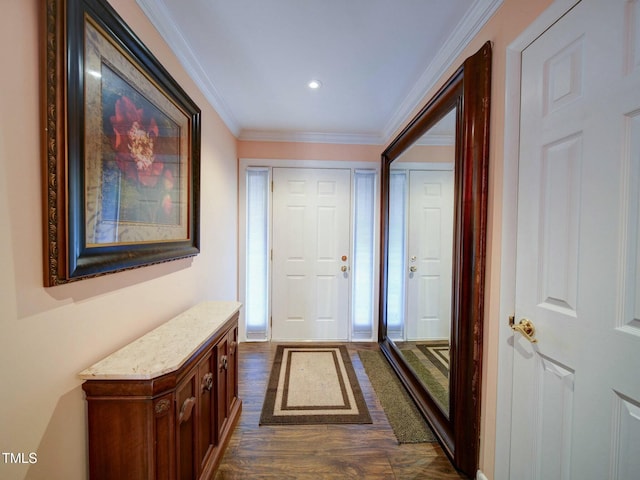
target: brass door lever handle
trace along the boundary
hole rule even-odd
[[[528,340],[532,343],[536,343],[539,341],[535,337],[536,332],[535,327],[531,321],[525,318],[521,319],[519,323],[515,325],[515,318],[513,315],[509,317],[509,325],[512,330],[520,333]]]

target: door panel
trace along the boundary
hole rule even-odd
[[[538,227],[541,241],[538,261],[540,272],[538,300],[540,307],[559,314],[576,317],[577,288],[578,278],[577,264],[579,248],[578,235],[580,211],[580,192],[582,149],[582,135],[577,134],[543,147],[540,176],[536,187],[540,190]]]
[[[350,232],[350,193],[351,173],[349,169],[273,168],[273,262],[272,285],[272,340],[348,340],[350,283],[349,278]]]
[[[616,392],[614,407],[614,434],[613,439],[614,443],[615,455],[612,460],[612,478],[627,479],[635,478],[638,474],[638,449],[637,447],[640,443],[640,404],[636,401],[630,399]]]
[[[624,160],[623,171],[625,172],[626,184],[623,188],[623,204],[627,209],[625,216],[627,223],[627,234],[624,239],[623,252],[623,259],[627,267],[623,272],[623,308],[619,326],[624,331],[631,334],[640,334],[640,258],[637,254],[640,250],[640,237],[639,233],[640,223],[640,112],[635,111],[625,119],[628,133],[624,141],[629,145],[629,153]]]
[[[640,457],[637,453],[640,425],[636,417],[640,403],[640,333],[637,322],[638,274],[638,183],[640,176],[637,115],[640,110],[640,65],[635,61],[638,42],[638,2],[584,0],[523,51],[522,66],[515,323],[526,317],[535,324],[537,343],[531,343],[520,333],[514,333],[514,365],[511,446],[511,479],[633,479],[640,469]]]
[[[542,479],[557,479],[568,478],[570,455],[573,440],[571,434],[572,428],[575,372],[552,360],[539,355],[536,366],[537,374],[535,381],[538,401],[535,412],[538,420],[535,424],[535,438],[540,450],[536,454],[537,464],[530,466],[538,471],[538,477]]]

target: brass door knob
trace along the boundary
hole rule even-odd
[[[347,272],[348,271],[348,267],[345,265],[344,264],[341,268],[342,273],[343,272]]]
[[[411,266],[409,269],[412,273],[417,271],[417,267],[415,266]]]
[[[521,319],[519,323],[515,324],[515,316],[510,316],[509,320],[509,324],[512,330],[521,333],[526,339],[532,343],[536,343],[539,341],[535,337],[536,330],[534,325],[530,320],[525,318]]]

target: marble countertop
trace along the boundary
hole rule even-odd
[[[151,379],[177,370],[229,319],[240,309],[242,303],[230,301],[212,301],[198,304],[151,331],[79,373],[79,377],[86,380],[98,380],[117,379],[126,380]]]

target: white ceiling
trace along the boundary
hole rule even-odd
[[[497,9],[503,0],[136,0],[232,132],[241,139],[255,140],[308,141],[341,143],[384,144],[402,124],[469,41]],[[306,86],[311,79],[322,81],[322,87],[313,91]]]

